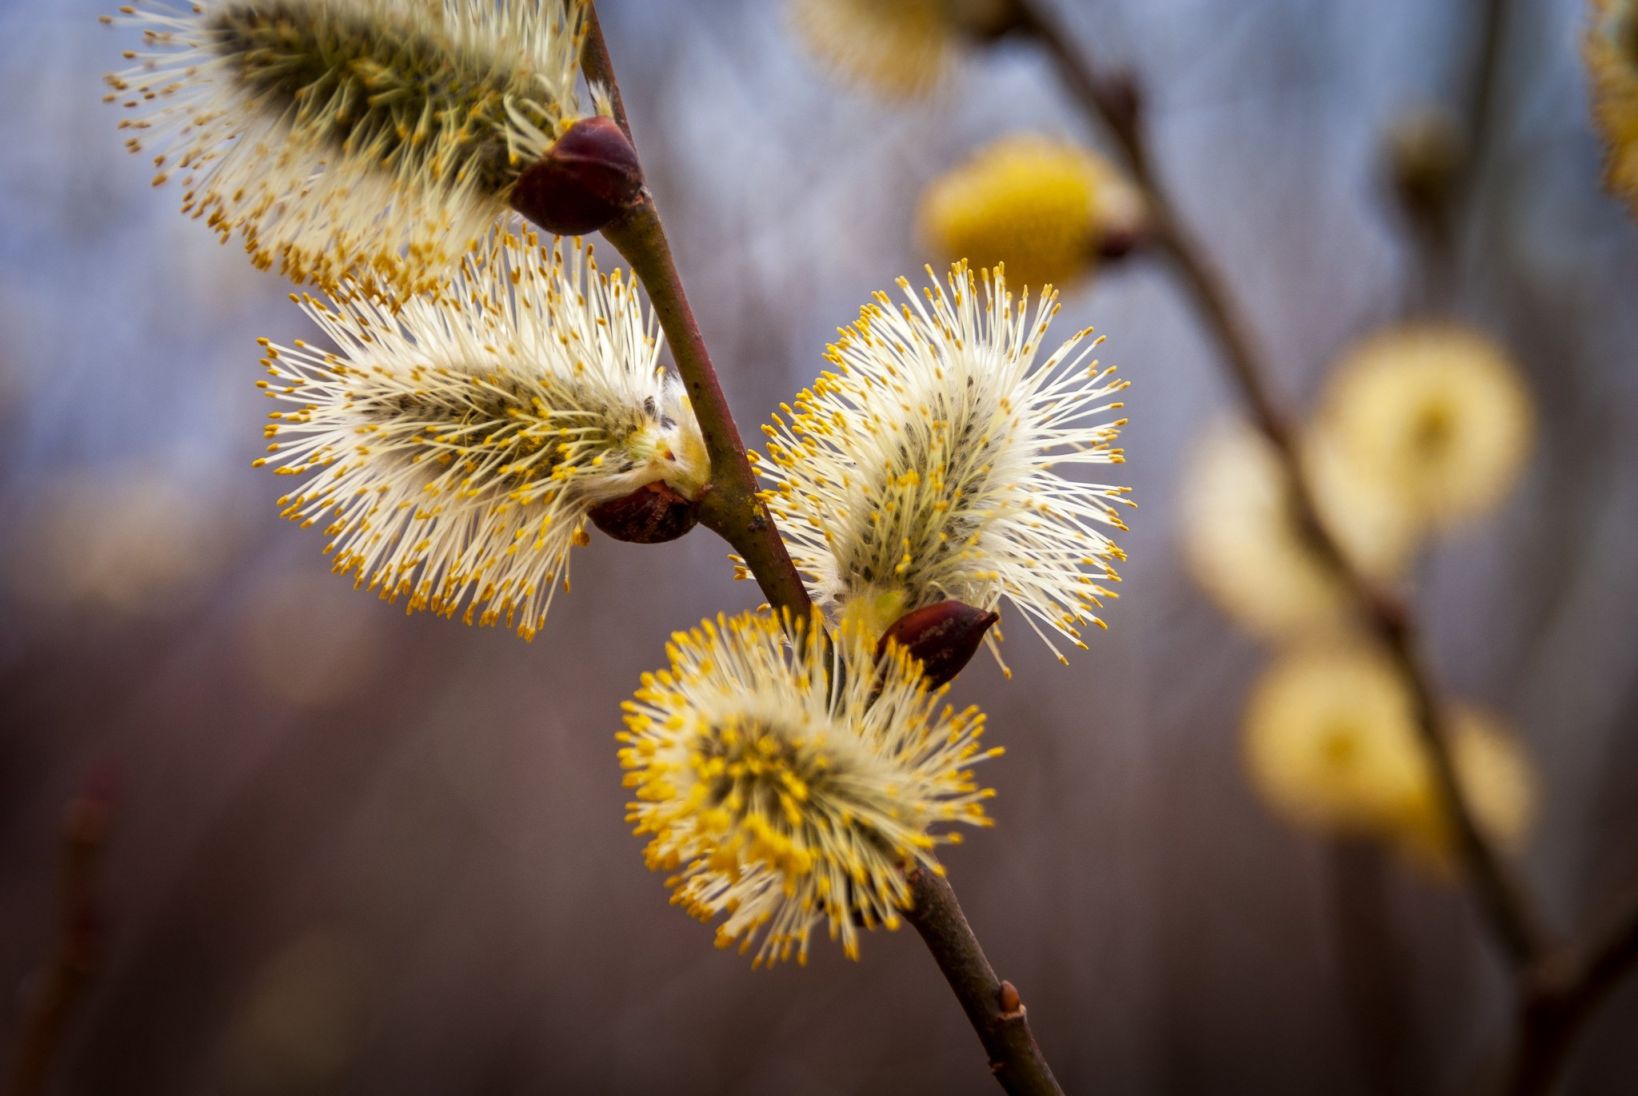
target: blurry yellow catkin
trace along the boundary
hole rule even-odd
[[[1378,836],[1411,811],[1420,790],[1420,761],[1408,699],[1389,665],[1366,649],[1348,648],[1305,648],[1276,662],[1254,688],[1245,717],[1245,760],[1252,784],[1275,811],[1298,825],[1323,831]]]
[[[1531,447],[1535,420],[1528,392],[1505,352],[1482,334],[1454,325],[1415,324],[1386,330],[1368,337],[1347,352],[1328,388],[1321,417],[1323,431],[1354,470],[1403,504],[1419,528],[1444,527],[1487,512],[1499,503],[1516,481]]]
[[[790,7],[792,24],[811,52],[843,79],[890,98],[912,98],[928,94],[939,84],[953,62],[972,41],[989,38],[1005,30],[1011,19],[1011,5],[1005,0],[793,0]]]
[[[943,258],[988,266],[1004,263],[1011,282],[1036,289],[1047,283],[1065,285],[1091,272],[1104,245],[1130,239],[1142,218],[1143,201],[1137,191],[1106,161],[1079,146],[1038,136],[1008,136],[981,149],[973,158],[932,182],[922,196],[919,217],[924,238]]]
[[[1269,639],[1336,629],[1348,621],[1350,599],[1338,576],[1314,550],[1298,518],[1279,459],[1267,441],[1246,424],[1233,424],[1214,429],[1200,442],[1185,472],[1180,509],[1181,548],[1192,577],[1227,615],[1249,630]],[[1413,545],[1406,509],[1339,459],[1335,447],[1311,438],[1303,449],[1305,479],[1326,525],[1359,570],[1378,581],[1389,582],[1401,573]]]
[[[1458,709],[1451,722],[1451,745],[1456,771],[1470,811],[1486,834],[1505,845],[1515,845],[1524,837],[1534,817],[1537,796],[1533,769],[1519,747],[1486,714],[1470,709]],[[1457,838],[1443,811],[1432,779],[1421,781],[1420,794],[1413,800],[1400,832],[1401,845],[1414,859],[1441,870],[1454,871]]]
[[[1447,869],[1454,855],[1454,836],[1445,816],[1432,769],[1417,731],[1410,696],[1390,665],[1377,652],[1359,645],[1305,647],[1278,659],[1254,688],[1245,717],[1245,760],[1252,784],[1277,813],[1299,826],[1321,832],[1378,838],[1389,842],[1421,864]],[[1480,713],[1458,707],[1446,726],[1457,775],[1476,823],[1493,838],[1511,844],[1523,836],[1534,812],[1534,779],[1528,763],[1515,744]]]
[[[1634,213],[1638,215],[1638,5],[1631,0],[1592,0],[1592,19],[1584,45],[1584,53],[1592,79],[1593,114],[1607,147],[1606,182],[1611,191],[1625,197]]]

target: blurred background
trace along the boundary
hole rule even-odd
[[[262,447],[256,338],[310,335],[281,283],[177,213],[178,194],[125,152],[99,83],[128,42],[96,23],[99,1],[0,2],[0,1023],[0,1062],[14,1053],[22,1005],[54,948],[63,810],[91,782],[113,781],[118,796],[98,874],[97,967],[52,1071],[56,1093],[992,1092],[978,1044],[913,932],[869,936],[858,964],[820,945],[811,968],[756,973],[668,903],[626,826],[614,745],[618,708],[674,629],[757,600],[707,532],[655,549],[595,540],[537,641],[402,613],[327,573],[320,535],[277,518],[275,479],[249,466]],[[1158,264],[1136,257],[1066,295],[1062,330],[1095,323],[1132,387],[1125,476],[1139,502],[1111,628],[1066,670],[1021,633],[1008,647],[1012,683],[980,656],[955,693],[983,704],[1008,755],[988,770],[998,826],[945,857],[968,914],[1001,974],[1022,989],[1036,1033],[1068,1090],[1142,1093],[1366,1091],[1363,1042],[1349,1016],[1339,956],[1335,849],[1280,822],[1248,789],[1239,754],[1243,697],[1267,655],[1200,596],[1181,569],[1174,504],[1191,442],[1237,405],[1195,320]],[[1438,545],[1416,582],[1440,681],[1513,725],[1539,772],[1541,805],[1520,866],[1558,926],[1580,926],[1638,872],[1638,367],[1638,229],[1602,189],[1578,44],[1587,12],[1569,0],[1511,0],[1499,48],[1498,125],[1479,175],[1457,310],[1513,348],[1539,411],[1539,442],[1524,481],[1496,516]],[[745,433],[819,372],[824,344],[871,293],[930,259],[914,233],[916,198],[928,181],[1003,131],[1096,140],[1037,50],[1006,44],[967,59],[936,96],[906,105],[847,87],[808,55],[769,0],[607,1],[600,5],[638,142],[700,320]],[[1052,5],[1079,43],[1143,83],[1161,173],[1246,314],[1282,398],[1307,408],[1340,347],[1398,314],[1416,257],[1383,197],[1378,150],[1394,120],[1430,102],[1463,109],[1477,50],[1477,0],[1317,4],[1304,0],[1064,0]],[[1390,865],[1374,921],[1398,959],[1421,1084],[1459,1091],[1501,1050],[1512,998],[1465,895],[1435,877]],[[1576,1093],[1629,1093],[1638,1070],[1638,980],[1601,1013],[1569,1075]]]

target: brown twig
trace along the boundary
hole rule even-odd
[[[1327,848],[1328,895],[1331,903],[1329,922],[1342,1004],[1349,1015],[1359,1042],[1363,1079],[1372,1093],[1406,1096],[1420,1090],[1415,1077],[1419,1048],[1409,1012],[1410,995],[1406,980],[1408,958],[1392,920],[1386,859],[1387,851],[1380,844],[1351,836],[1335,838]]]
[[[711,489],[701,503],[700,521],[722,537],[738,552],[772,606],[805,620],[811,600],[772,519],[758,495],[754,472],[687,300],[652,198],[645,193],[628,213],[602,232],[625,258],[648,294],[689,394],[712,464]]]
[[[95,874],[106,841],[112,807],[112,794],[103,782],[93,782],[69,804],[63,824],[55,952],[30,996],[8,1091],[11,1096],[31,1096],[44,1090],[51,1066],[73,1012],[82,997],[97,963],[98,947],[95,913]]]
[[[700,520],[736,549],[772,606],[806,618],[812,602],[770,515],[758,497],[754,472],[687,298],[653,199],[646,189],[624,215],[602,230],[644,285],[687,389],[712,463],[711,488],[701,503]],[[997,1080],[1014,1093],[1055,1093],[1059,1091],[1030,1033],[1015,991],[1007,1002],[947,882],[928,873],[912,874],[914,906],[906,915],[917,927],[996,1064]],[[590,22],[582,61],[587,78],[608,87],[621,128],[628,133],[615,72],[594,11],[589,11]],[[988,991],[988,1005],[972,994]]]
[[[1174,206],[1158,180],[1151,157],[1137,89],[1130,81],[1103,79],[1054,22],[1040,11],[1034,0],[1013,0],[1018,11],[1017,30],[1034,38],[1053,59],[1063,79],[1084,110],[1109,131],[1125,157],[1131,177],[1146,197],[1154,224],[1154,246],[1167,259],[1189,293],[1221,349],[1224,362],[1255,423],[1280,457],[1302,534],[1348,590],[1370,632],[1383,644],[1412,694],[1417,727],[1429,758],[1439,794],[1455,832],[1464,873],[1493,938],[1515,969],[1527,969],[1543,951],[1545,935],[1529,900],[1478,826],[1456,775],[1446,736],[1445,719],[1420,649],[1409,609],[1358,570],[1322,519],[1302,469],[1296,431],[1272,394],[1223,283],[1176,217]]]
[[[612,65],[598,15],[593,5],[588,4],[586,10],[586,38],[582,51],[582,69],[588,81],[602,86],[609,95],[614,115],[614,119],[628,140],[632,140],[630,125]]]
[[[1539,1096],[1552,1090],[1581,1032],[1614,987],[1638,965],[1638,888],[1634,888],[1615,907],[1615,912],[1580,944],[1543,959],[1524,981],[1517,1016],[1517,1038],[1504,1089],[1511,1096]]]
[[[1004,1089],[1015,1096],[1038,1096],[1063,1093],[1028,1026],[1027,1011],[1013,985],[999,980],[965,917],[947,878],[917,865],[907,875],[914,901],[905,915],[920,934],[967,1015],[988,1056],[991,1071]]]
[[[603,235],[624,257],[646,290],[686,387],[712,463],[711,487],[701,504],[700,521],[726,540],[740,555],[771,605],[804,620],[812,602],[769,513],[758,497],[755,474],[681,282],[657,208],[646,187],[634,205],[615,222],[603,228]],[[588,79],[606,87],[614,105],[616,120],[629,139],[630,131],[611,59],[594,7],[588,6],[588,31],[583,53],[583,67]]]

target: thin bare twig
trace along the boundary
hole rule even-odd
[[[1331,931],[1342,1004],[1357,1034],[1363,1077],[1371,1092],[1394,1096],[1407,1096],[1420,1090],[1416,1076],[1420,1048],[1408,1009],[1410,995],[1406,981],[1408,957],[1391,917],[1392,913],[1385,860],[1387,852],[1380,844],[1349,836],[1331,841],[1327,854]]]
[[[633,140],[629,122],[619,87],[616,80],[598,15],[594,6],[588,5],[586,11],[586,38],[582,52],[582,67],[588,81],[603,87],[609,95],[614,115],[614,119],[628,140]]]
[[[105,781],[94,781],[69,804],[63,823],[55,951],[47,967],[41,971],[29,1000],[8,1091],[11,1096],[32,1096],[45,1090],[51,1067],[74,1010],[81,999],[97,964],[98,946],[95,912],[96,872],[107,837],[113,796]]]
[[[701,503],[701,521],[735,548],[773,607],[806,617],[812,602],[773,521],[758,496],[755,475],[685,293],[656,206],[646,187],[636,203],[602,233],[628,261],[647,291],[692,402],[712,464],[711,488]],[[1009,1092],[1034,1094],[1060,1092],[1031,1034],[1015,990],[1006,999],[946,880],[919,871],[911,876],[914,904],[906,916],[916,925],[990,1054],[995,1075]],[[622,129],[628,133],[615,72],[593,11],[582,61],[587,78],[608,87]]]
[[[1544,959],[1524,981],[1517,1016],[1517,1038],[1504,1089],[1511,1096],[1538,1096],[1552,1091],[1580,1035],[1601,1004],[1624,977],[1638,967],[1638,886],[1614,906],[1614,913],[1586,937],[1585,942]]]
[[[1545,933],[1528,897],[1476,823],[1456,774],[1447,739],[1444,714],[1423,657],[1410,609],[1359,571],[1322,519],[1302,469],[1296,432],[1266,382],[1240,318],[1219,276],[1177,219],[1174,206],[1155,173],[1136,88],[1130,81],[1101,78],[1058,26],[1031,0],[1015,0],[1018,31],[1033,37],[1054,61],[1066,85],[1086,112],[1109,131],[1125,157],[1130,175],[1147,198],[1154,223],[1154,246],[1170,262],[1221,349],[1224,362],[1255,423],[1280,457],[1302,534],[1345,586],[1372,634],[1382,643],[1411,692],[1416,724],[1432,768],[1436,787],[1453,827],[1463,870],[1490,933],[1515,969],[1527,969],[1544,951]]]
[[[758,496],[754,472],[685,294],[653,199],[645,193],[631,210],[602,232],[631,265],[633,273],[645,286],[689,394],[712,464],[711,488],[701,503],[701,522],[724,538],[739,553],[773,608],[788,610],[799,619],[805,619],[810,607],[810,598],[769,513]]]
[[[966,918],[946,877],[918,866],[907,873],[914,901],[905,915],[922,936],[944,976],[963,1007],[988,1056],[991,1071],[1004,1089],[1015,1096],[1061,1096],[1062,1092],[1029,1027],[1026,1008],[1013,984],[999,980]]]

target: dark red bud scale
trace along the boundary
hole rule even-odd
[[[917,609],[903,615],[888,628],[876,646],[878,659],[885,653],[890,642],[896,642],[922,662],[924,674],[930,687],[936,688],[952,680],[973,657],[989,628],[999,621],[998,613],[978,609],[958,600],[951,599]]]
[[[637,199],[643,188],[642,171],[635,149],[614,120],[596,116],[575,122],[555,143],[542,159],[525,170],[514,185],[510,200],[514,209],[545,230],[560,235],[581,235],[601,229],[624,213]]]
[[[1096,244],[1096,253],[1099,259],[1107,262],[1122,259],[1150,243],[1151,236],[1147,224],[1111,226],[1099,235]]]
[[[643,486],[627,495],[607,501],[591,509],[589,515],[594,525],[611,538],[631,543],[654,544],[678,539],[692,529],[698,520],[698,501],[689,499],[663,482],[655,482]]]

